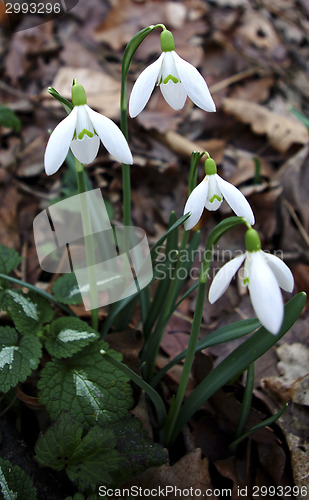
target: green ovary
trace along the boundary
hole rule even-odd
[[[94,134],[85,129],[83,129],[78,135],[78,139],[82,140],[85,135],[86,135],[91,138],[95,135]]]
[[[250,281],[248,277],[247,277],[243,280],[243,284],[245,285],[249,285]]]
[[[209,202],[212,203],[216,200],[220,202],[222,201],[222,198],[219,196],[215,194],[216,195],[213,195],[211,199],[210,198]]]

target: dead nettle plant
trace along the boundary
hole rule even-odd
[[[62,104],[67,114],[51,134],[46,148],[44,162],[47,175],[54,175],[65,161],[70,172],[76,172],[77,192],[65,192],[70,204],[78,196],[81,233],[79,242],[85,267],[81,286],[78,266],[74,269],[75,255],[71,247],[71,272],[67,272],[55,280],[51,294],[11,276],[22,260],[17,251],[1,246],[0,251],[1,308],[9,314],[14,325],[0,327],[0,389],[10,399],[16,387],[35,379],[38,402],[48,413],[52,425],[38,439],[35,448],[36,458],[40,465],[58,471],[64,470],[78,492],[94,498],[99,483],[114,487],[146,469],[167,462],[164,447],[171,447],[190,418],[218,389],[247,371],[246,386],[240,418],[231,447],[231,454],[240,442],[256,430],[245,431],[253,391],[254,363],[283,337],[301,314],[306,300],[304,293],[299,293],[284,305],[280,288],[292,293],[294,283],[292,273],[280,258],[262,251],[259,234],[254,228],[255,218],[248,201],[238,189],[218,175],[216,164],[208,152],[192,152],[188,182],[189,196],[180,219],[172,211],[167,231],[146,254],[131,252],[139,237],[136,232],[126,231],[121,235],[120,227],[95,225],[102,215],[96,206],[89,205],[87,195],[93,190],[83,166],[95,160],[101,141],[112,156],[122,164],[123,194],[123,228],[132,228],[131,211],[130,166],[134,161],[129,147],[128,114],[134,119],[144,108],[157,84],[169,106],[176,110],[182,109],[188,95],[194,104],[207,112],[215,112],[215,105],[204,79],[197,69],[177,55],[172,34],[161,24],[147,27],[136,34],[125,49],[122,65],[120,127],[88,106],[85,88],[73,78],[71,103],[51,87],[49,93]],[[217,330],[198,341],[214,249],[223,235],[239,225],[244,225],[245,251],[225,264],[213,279],[207,296],[212,304],[226,291],[234,275],[242,267],[242,285],[248,288],[256,318],[240,321]],[[165,329],[176,308],[195,290],[197,295],[188,348],[157,372],[156,361]],[[112,327],[126,329],[134,309],[139,303],[143,336],[139,375],[122,362],[122,355],[109,347],[105,337]],[[195,354],[203,349],[244,337],[244,341],[203,379],[184,402],[184,397]],[[200,267],[199,278],[190,288],[186,286],[196,251],[201,245],[200,231],[192,230],[205,210],[217,210],[225,199],[236,215],[222,220],[208,235]],[[161,29],[161,56],[141,73],[133,87],[128,104],[127,93],[127,76],[135,51],[147,36],[156,29]],[[154,408],[156,445],[151,441],[139,422],[129,412],[133,404],[131,380],[145,392]],[[30,479],[7,463],[0,463],[4,487],[16,498],[21,492],[29,499],[37,497]],[[169,406],[161,396],[160,381],[171,368],[184,359],[179,386]],[[86,295],[88,300],[86,308],[91,311],[91,325],[78,318],[70,306],[82,303]],[[99,277],[97,270],[97,256],[116,260],[118,265]],[[100,323],[97,310],[102,304],[102,295],[109,306],[107,317]],[[125,275],[127,279],[125,293],[108,294]],[[205,178],[197,185],[198,164],[205,158]],[[110,247],[106,250],[106,228],[114,238],[116,255]],[[43,232],[44,257],[54,248]],[[284,408],[260,425],[270,424],[280,417]],[[145,277],[145,261],[151,261],[151,276]],[[66,219],[64,234],[71,232],[71,219]],[[150,288],[157,280],[155,292],[150,295]],[[137,273],[132,278],[130,269],[135,266]],[[180,257],[184,251],[187,256],[185,262]],[[46,235],[49,222],[46,215]],[[129,252],[131,260],[123,258]],[[181,236],[178,231],[184,225]]]

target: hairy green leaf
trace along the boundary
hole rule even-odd
[[[36,490],[33,485],[32,480],[25,473],[20,467],[12,465],[10,461],[0,458],[0,499],[7,500],[16,500],[20,499],[35,500],[37,499],[37,495]]]
[[[65,469],[67,474],[71,481],[75,483],[82,490],[94,489],[99,484],[110,484],[112,480],[111,473],[119,468],[120,459],[119,454],[115,449],[116,441],[115,435],[111,429],[103,429],[98,426],[94,426],[83,436],[83,426],[66,413],[62,413],[60,417],[47,431],[44,436],[39,438],[35,448],[36,454],[36,458],[40,464],[58,471]]]
[[[53,420],[63,410],[69,411],[78,421],[89,426],[96,424],[105,425],[109,422],[117,421],[125,417],[132,404],[131,389],[128,383],[129,378],[118,368],[109,362],[100,354],[100,350],[104,350],[113,358],[121,360],[121,355],[110,349],[104,341],[98,341],[88,346],[68,360],[60,360],[56,359],[46,364],[41,373],[41,378],[38,384],[40,402],[45,404]]]
[[[41,296],[33,292],[24,293],[20,290],[7,290],[5,294],[4,302],[3,306],[7,311],[13,320],[18,331],[23,334],[36,334],[38,330],[42,325],[51,321],[53,317],[54,313],[52,308],[47,300]]]
[[[83,302],[82,299],[77,281],[74,273],[68,273],[58,278],[55,282],[52,289],[55,299],[60,302],[65,304],[72,305],[77,305]]]
[[[69,357],[78,352],[92,342],[99,338],[99,334],[86,323],[78,318],[61,317],[57,319],[52,323],[45,346],[51,355],[57,358],[62,358]]]
[[[7,326],[5,327],[0,327],[0,391],[5,393],[12,387],[16,386],[18,382],[24,382],[31,372],[33,370],[37,368],[41,355],[41,344],[39,339],[34,336],[24,337],[18,338],[18,333],[12,328]]]
[[[7,274],[11,273],[11,271],[17,268],[17,267],[20,263],[22,259],[22,258],[15,249],[7,247],[1,244],[0,245],[0,273],[3,274]]]

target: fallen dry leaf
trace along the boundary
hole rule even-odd
[[[280,360],[277,365],[278,371],[282,374],[278,377],[263,378],[261,382],[262,387],[270,391],[274,394],[281,400],[286,401],[291,400],[295,403],[309,406],[309,349],[304,345],[299,343],[289,344],[284,343],[277,348],[276,352]]]
[[[54,80],[51,85],[62,95],[67,99],[71,99],[71,90],[73,78],[77,78],[77,81],[84,86],[87,94],[87,101],[89,106],[109,117],[113,119],[119,118],[120,84],[120,82],[103,70],[99,71],[90,70],[85,68],[78,68],[65,66],[60,68]],[[58,102],[53,98],[47,95],[46,102],[52,106],[58,105]],[[44,97],[46,97],[46,92],[44,89]]]
[[[256,134],[266,134],[270,143],[274,148],[283,153],[287,151],[292,145],[297,144],[303,145],[308,144],[309,138],[308,131],[306,127],[292,116],[288,117],[275,113],[260,105],[239,99],[227,98],[223,100],[223,108],[225,112],[234,116],[243,123],[249,124]]]
[[[177,493],[176,488],[183,491],[192,488],[192,495],[189,497],[194,500],[200,499],[201,495],[195,496],[194,490],[208,491],[216,489],[212,485],[209,473],[209,463],[207,458],[202,459],[201,454],[201,449],[196,448],[182,458],[172,466],[165,464],[159,467],[153,468],[149,468],[145,473],[135,478],[132,482],[125,483],[124,487],[128,487],[131,483],[144,489],[157,489],[159,484],[161,488],[171,487],[172,491],[167,490],[165,497],[171,499],[177,498]],[[216,495],[206,496],[211,500],[215,500]]]

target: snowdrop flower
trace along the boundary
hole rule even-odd
[[[284,312],[283,301],[280,288],[292,293],[294,285],[294,280],[291,271],[281,259],[271,254],[266,253],[261,250],[261,245],[259,235],[253,228],[247,230],[245,238],[247,252],[234,258],[222,267],[216,275],[209,289],[209,303],[213,303],[227,290],[232,278],[245,260],[244,267],[243,284],[248,286],[250,296],[253,308],[258,318],[267,330],[273,334],[278,334],[283,320]]]
[[[132,118],[136,117],[145,107],[157,82],[166,101],[173,109],[178,110],[182,109],[188,96],[197,106],[206,111],[212,112],[216,111],[216,107],[212,98],[205,80],[196,68],[181,58],[175,51],[175,46],[172,33],[164,28],[160,36],[162,53],[158,59],[144,70],[135,82],[130,96],[129,105],[129,113]]]
[[[72,97],[73,109],[67,117],[59,123],[50,136],[45,152],[44,163],[47,175],[51,175],[57,172],[65,159],[69,149],[71,149],[75,157],[83,164],[90,164],[95,158],[99,150],[100,139],[110,154],[115,157],[118,161],[128,164],[133,164],[133,159],[127,141],[118,126],[110,119],[92,110],[87,104],[86,94],[84,88],[79,84],[72,85]]]
[[[197,185],[190,195],[184,209],[184,214],[191,212],[190,217],[185,221],[184,225],[186,230],[192,229],[198,222],[205,208],[211,211],[217,210],[221,206],[224,197],[237,216],[245,218],[250,225],[254,225],[254,215],[248,202],[242,193],[234,186],[220,177],[217,173],[217,169],[214,160],[209,157],[205,162],[205,177],[200,184]]]

